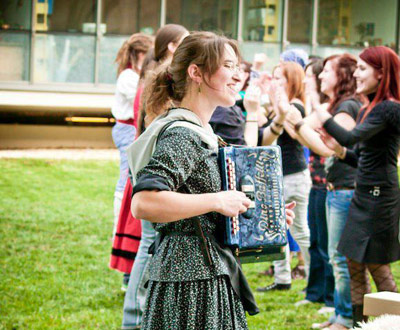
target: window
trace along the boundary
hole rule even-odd
[[[283,0],[251,0],[244,2],[243,32],[243,39],[249,41],[279,42],[282,40],[281,32],[282,20]]]
[[[311,43],[312,29],[312,18],[313,0],[290,0],[288,8],[288,27],[287,38],[289,42],[294,43],[304,43],[309,44]]]
[[[34,71],[33,78],[34,82],[50,82],[93,83],[94,79],[95,39],[96,27],[95,21],[96,7],[96,0],[84,1],[79,0],[59,1],[54,1],[36,0],[35,5],[34,27],[36,34],[34,44]]]
[[[30,36],[31,14],[31,1],[15,0],[13,1],[0,1],[0,81],[14,81],[29,80],[29,70]]]
[[[104,34],[100,40],[100,45],[99,49],[100,53],[99,62],[99,82],[114,84],[116,80],[116,73],[117,67],[114,62],[118,51],[122,44],[132,34],[138,32],[144,32],[150,34],[154,34],[159,27],[160,21],[161,1],[125,0],[103,0],[101,27],[103,34]]]
[[[391,47],[395,50],[396,44],[395,38],[396,34],[394,27],[396,26],[397,0],[384,0],[380,1],[368,0],[319,0],[319,6],[318,29],[318,43],[322,45],[338,45],[360,47],[383,45]]]
[[[167,0],[167,15],[166,22],[171,23],[180,24],[186,27],[189,31],[198,30],[219,32],[223,32],[228,37],[236,38],[237,36],[238,0]]]

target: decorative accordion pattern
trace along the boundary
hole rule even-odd
[[[223,190],[236,190],[243,191],[252,202],[247,211],[234,218],[224,217],[226,223],[225,244],[235,248],[237,255],[250,251],[265,253],[272,248],[277,248],[287,245],[285,206],[283,192],[283,181],[280,146],[256,147],[231,147],[220,148],[219,157],[223,186]]]

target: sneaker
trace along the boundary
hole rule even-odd
[[[124,282],[121,287],[121,291],[124,292],[126,292],[128,287],[128,284],[124,284]]]
[[[334,312],[335,310],[335,308],[333,307],[329,307],[325,306],[323,307],[318,310],[318,314],[330,314]]]
[[[270,285],[265,287],[260,287],[256,289],[259,292],[266,292],[276,290],[281,291],[290,290],[291,286],[291,284],[280,284],[274,283]]]
[[[306,299],[302,299],[304,300],[301,300],[297,302],[293,305],[295,305],[295,307],[297,307],[308,304],[312,303],[312,301]]]
[[[322,329],[326,328],[325,329],[331,325],[332,325],[332,323],[328,321],[326,321],[322,323],[313,323],[311,327],[311,329]]]

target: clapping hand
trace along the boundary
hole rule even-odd
[[[260,88],[254,85],[250,85],[247,89],[246,93],[243,100],[243,104],[246,110],[249,114],[252,113],[252,114],[257,113],[260,107],[260,102],[261,92]]]

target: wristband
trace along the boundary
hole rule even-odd
[[[282,128],[283,128],[283,124],[277,123],[276,121],[272,121],[272,123],[273,123],[277,126],[275,127]]]
[[[271,131],[274,135],[279,136],[280,134],[280,133],[275,131],[271,125],[269,126]]]

